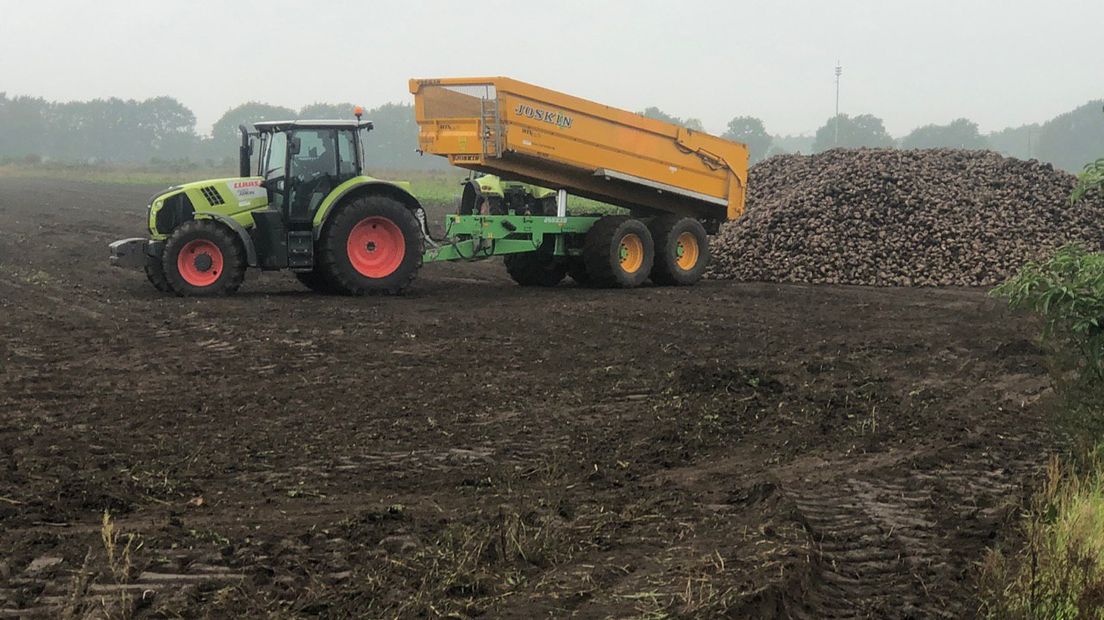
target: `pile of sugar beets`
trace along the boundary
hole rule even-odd
[[[1091,249],[1104,249],[1104,199],[1096,194],[1073,206],[1068,199],[1077,179],[1045,163],[1007,158],[989,151],[941,150],[839,149],[812,156],[793,155],[777,156],[755,165],[750,172],[747,212],[739,221],[725,224],[711,241],[713,258],[707,275],[714,278],[753,281],[850,284],[880,286],[990,286],[1004,281],[1028,261],[1044,259],[1064,244],[1078,242]]]

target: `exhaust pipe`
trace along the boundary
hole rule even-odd
[[[252,152],[252,145],[250,139],[248,130],[245,125],[239,125],[239,129],[241,136],[241,144],[239,148],[239,177],[247,177],[251,176],[250,163]]]

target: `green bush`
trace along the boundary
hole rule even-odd
[[[1074,191],[1071,196],[1071,202],[1076,203],[1082,199],[1091,192],[1100,192],[1104,191],[1104,157],[1085,165],[1082,173],[1078,175],[1078,183]]]
[[[1057,376],[1061,387],[1075,387],[1078,392],[1089,388],[1093,392],[1104,383],[1104,330],[1101,326],[1104,321],[1104,254],[1088,252],[1078,246],[1068,246],[1061,249],[1047,262],[1027,264],[1017,276],[995,289],[994,294],[1006,298],[1013,308],[1032,311],[1043,320],[1043,340],[1056,355],[1059,365]]]

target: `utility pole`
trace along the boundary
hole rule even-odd
[[[835,132],[834,145],[838,147],[839,143],[839,117],[840,83],[842,72],[842,67],[838,59],[835,68],[835,81],[836,89],[835,112],[834,120],[835,128]]]

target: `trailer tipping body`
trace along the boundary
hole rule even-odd
[[[419,125],[419,150],[447,157],[451,165],[512,178],[621,206],[641,214],[675,213],[711,222],[737,219],[743,213],[749,154],[745,145],[504,77],[483,78],[414,79],[408,84],[415,97],[416,119]]]

